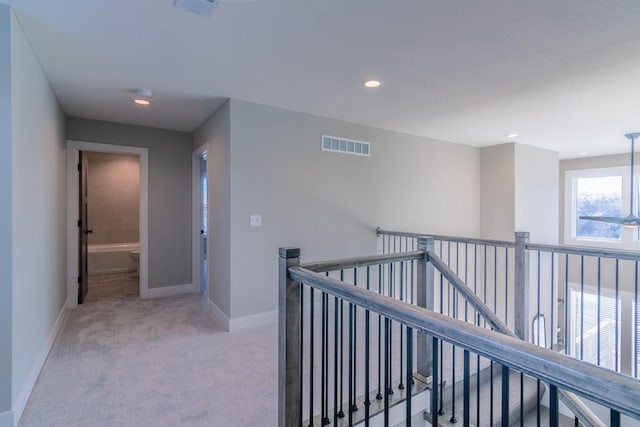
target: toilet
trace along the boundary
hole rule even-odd
[[[139,261],[140,251],[138,250],[130,250],[129,253],[130,258],[135,261],[136,265],[136,274],[139,275]]]

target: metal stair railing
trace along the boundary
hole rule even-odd
[[[464,296],[468,290],[461,279],[449,268],[444,268],[441,259],[429,251],[429,240],[421,242],[420,249],[409,254],[383,255],[300,266],[299,249],[280,249],[279,378],[279,426],[303,425],[303,401],[313,400],[313,388],[306,383],[314,377],[314,368],[322,364],[322,378],[329,377],[326,371],[332,367],[326,362],[325,335],[331,323],[325,323],[325,304],[331,299],[335,301],[334,338],[338,337],[338,306],[342,317],[344,307],[349,309],[348,322],[350,328],[357,317],[351,315],[357,307],[366,320],[365,334],[367,341],[372,333],[370,316],[380,316],[384,321],[384,341],[385,355],[394,343],[390,338],[391,324],[404,326],[406,332],[404,380],[410,397],[414,372],[425,371],[427,362],[432,379],[430,412],[432,418],[437,425],[440,364],[436,352],[441,342],[449,343],[462,349],[464,353],[464,392],[463,425],[469,425],[470,415],[469,400],[470,356],[474,354],[500,364],[502,373],[502,400],[508,403],[510,369],[538,379],[549,385],[551,425],[558,425],[558,397],[571,392],[610,408],[612,425],[617,425],[621,413],[640,419],[640,410],[636,407],[640,398],[640,386],[633,379],[519,340],[492,312],[484,313],[493,331],[464,322],[429,310],[435,296],[428,288],[433,285],[434,267]],[[369,289],[369,269],[387,262],[408,262],[417,263],[417,290],[421,290],[414,304]],[[313,346],[313,310],[308,324],[303,322],[307,307],[322,295],[322,358],[303,357],[305,331],[312,334],[308,345]],[[354,268],[354,280],[357,276],[356,268],[366,268],[366,288],[317,272],[340,268]],[[351,352],[359,346],[351,331],[348,336],[349,400],[352,395],[351,367],[357,364]],[[405,399],[406,419],[409,426],[412,413],[412,399]],[[388,394],[390,377],[386,375],[390,363],[385,360],[384,393]],[[509,421],[508,405],[502,405],[502,424],[507,425]],[[469,303],[480,313],[485,309],[470,295]],[[352,425],[353,415],[349,404],[347,418],[339,425]],[[386,398],[383,416],[387,422],[390,409]],[[320,421],[322,425],[337,424],[336,419]],[[365,362],[370,356],[368,347],[364,346]],[[342,361],[344,347],[340,346],[340,352]],[[305,295],[310,296],[306,303],[302,300]]]

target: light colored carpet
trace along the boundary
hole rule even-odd
[[[243,332],[224,333],[209,317],[200,298],[190,295],[149,300],[130,297],[85,304],[76,309],[67,311],[61,330],[35,387],[20,423],[23,427],[32,426],[275,426],[277,418],[277,327],[274,323]]]

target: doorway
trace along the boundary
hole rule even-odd
[[[67,208],[68,214],[67,231],[68,278],[67,303],[70,307],[90,301],[95,301],[102,297],[138,295],[143,298],[148,297],[148,149],[142,148],[76,141],[67,141]]]
[[[207,163],[207,152],[205,146],[193,152],[193,255],[193,261],[192,274],[194,283],[194,287],[197,292],[204,296],[208,296],[208,236],[209,232],[208,221],[208,186]]]
[[[79,151],[80,160],[78,164],[80,185],[79,216],[79,283],[80,281],[78,304],[131,296],[139,296],[139,257],[140,251],[139,236],[140,163],[138,155],[89,151]]]

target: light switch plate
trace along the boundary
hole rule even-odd
[[[250,226],[253,227],[261,227],[262,222],[262,218],[261,215],[251,215],[250,218]]]

